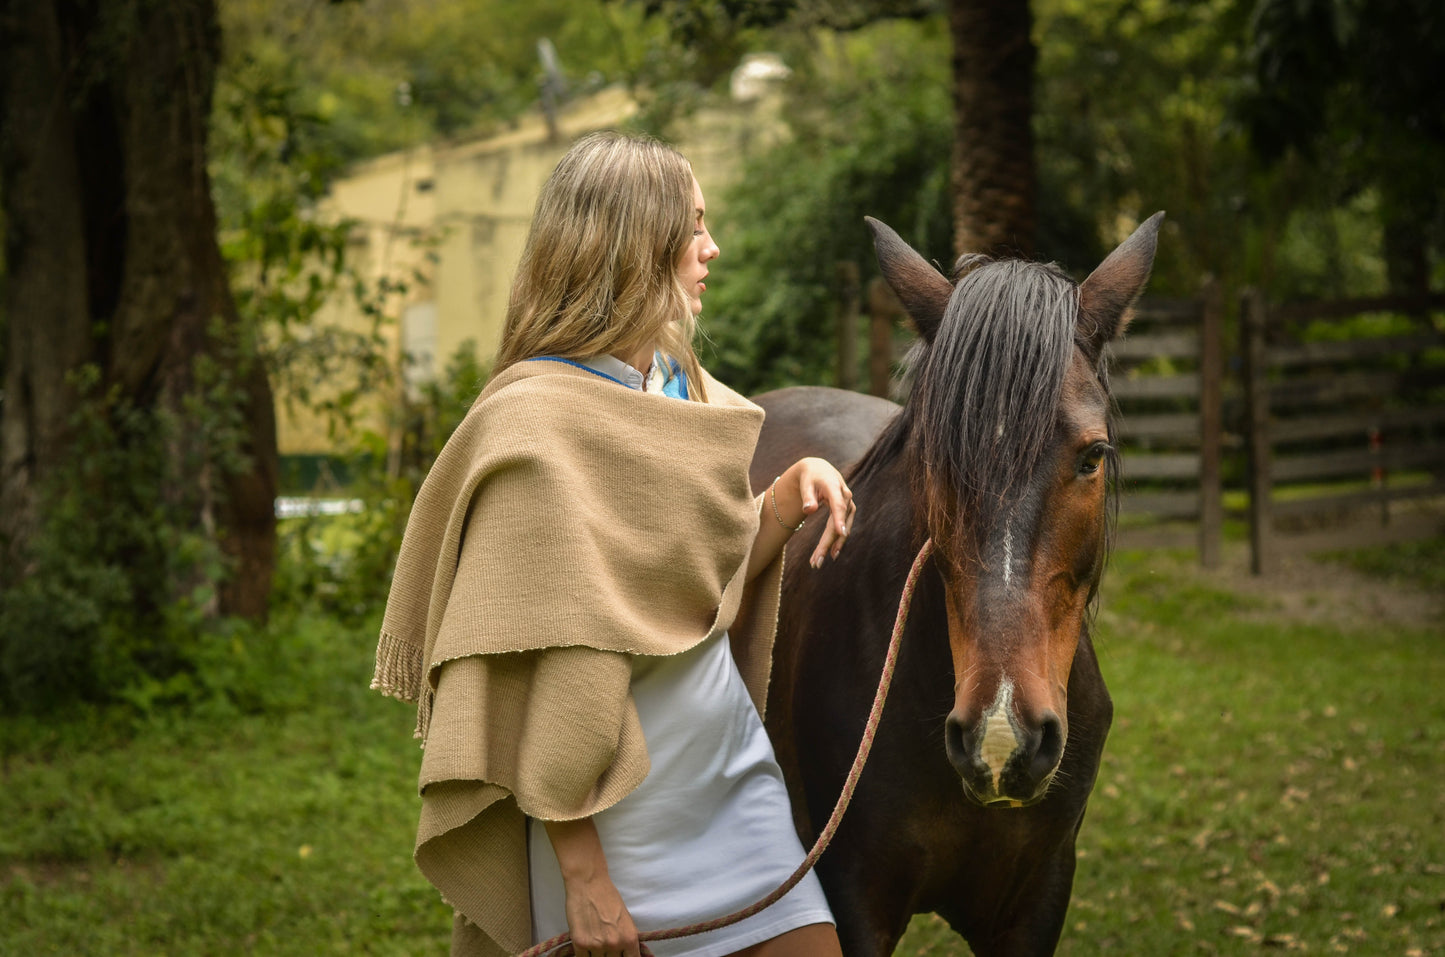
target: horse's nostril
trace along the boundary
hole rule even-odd
[[[1030,772],[1038,780],[1042,780],[1052,772],[1061,759],[1064,746],[1064,737],[1062,723],[1054,713],[1047,712],[1040,721],[1039,744],[1030,766]]]
[[[945,743],[947,756],[955,768],[962,769],[968,764],[970,751],[963,724],[958,718],[951,716],[946,719],[945,726]]]

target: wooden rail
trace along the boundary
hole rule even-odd
[[[1310,323],[1343,319],[1367,313],[1395,312],[1418,316],[1445,311],[1445,294],[1418,299],[1381,298],[1293,304],[1271,308],[1259,291],[1248,291],[1241,299],[1241,335],[1246,397],[1246,445],[1249,451],[1251,563],[1256,574],[1272,572],[1285,554],[1401,541],[1445,534],[1445,335],[1431,327],[1402,334],[1324,342],[1299,340],[1297,332]]]
[[[1121,413],[1118,434],[1123,475],[1120,543],[1126,547],[1197,546],[1202,565],[1213,566],[1219,563],[1223,521],[1221,465],[1224,444],[1223,407],[1222,297],[1216,282],[1206,282],[1198,299],[1177,300],[1145,299],[1138,304],[1125,337],[1108,347],[1111,387]]]

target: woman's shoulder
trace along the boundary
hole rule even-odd
[[[738,408],[757,409],[758,407],[746,397],[735,391],[714,377],[704,368],[699,368],[700,374],[706,388],[707,401],[709,405]]]

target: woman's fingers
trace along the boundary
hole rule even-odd
[[[836,536],[835,530],[830,522],[823,532],[810,558],[809,563],[812,568],[816,569],[821,567],[829,553],[831,545]]]
[[[826,500],[830,511],[830,526],[836,531],[837,535],[845,537],[849,534],[855,510],[851,492],[839,477],[834,484],[827,485],[821,497]]]
[[[814,514],[821,505],[828,509],[829,517],[809,561],[812,567],[819,568],[828,557],[837,558],[849,535],[857,510],[851,491],[836,468],[823,459],[812,458],[800,460],[798,469],[799,495],[805,516]]]
[[[820,567],[826,558],[837,558],[850,534],[853,521],[856,514],[856,507],[847,488],[840,482],[838,488],[820,496],[829,506],[829,520],[820,537],[809,564],[816,568]]]
[[[590,938],[590,945],[585,945],[574,939],[573,944],[576,957],[641,957],[641,947],[635,931],[631,935],[608,938]]]

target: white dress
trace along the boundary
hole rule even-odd
[[[651,761],[651,771],[634,793],[593,816],[613,880],[640,931],[678,927],[731,913],[772,892],[806,856],[794,830],[788,795],[768,738],[723,635],[674,657],[635,657],[632,690]],[[810,873],[786,897],[750,919],[702,935],[648,944],[657,957],[721,957],[804,925],[834,921],[815,873]],[[545,827],[529,822],[529,856],[534,942],[566,932],[565,889]]]

